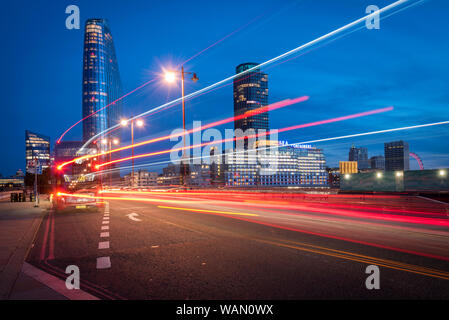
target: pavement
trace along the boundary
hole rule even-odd
[[[49,211],[50,205],[48,201],[41,201],[39,207],[34,207],[34,203],[28,202],[13,203],[7,202],[0,203],[0,300],[59,300],[76,299],[78,295],[61,294],[65,288],[65,282],[25,262],[27,256],[30,250],[34,247],[34,243],[37,232],[45,216]],[[90,296],[82,296],[85,300]]]
[[[101,299],[367,299],[449,299],[449,228],[448,205],[416,197],[271,195],[215,193],[148,193],[139,194],[104,194],[105,208],[98,212],[78,210],[51,212],[44,218],[27,261],[31,265],[60,279],[64,279],[67,266],[76,266],[80,269],[81,290]],[[372,264],[380,268],[380,290],[368,290],[365,284],[368,275],[365,270]]]

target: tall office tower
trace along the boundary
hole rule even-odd
[[[234,101],[234,116],[238,116],[246,112],[268,105],[268,74],[262,73],[258,68],[250,72],[245,73],[235,78],[233,83]],[[257,134],[261,130],[269,131],[269,117],[267,112],[233,121],[235,130],[240,129],[244,132],[249,129],[255,129]],[[239,74],[249,69],[257,66],[259,64],[253,63],[246,63],[236,66],[236,74]],[[248,146],[246,140],[245,142],[245,150]],[[267,136],[260,139],[266,140]]]
[[[112,35],[106,19],[87,19],[85,26],[83,65],[82,116],[84,118],[94,113],[94,115],[88,118],[83,121],[83,140],[86,141],[95,135],[116,124],[120,121],[121,111],[122,107],[120,101],[111,105],[106,108],[106,106],[112,103],[122,95],[122,89],[118,65]]]
[[[409,144],[401,140],[400,141],[396,141],[384,144],[385,158],[385,170],[390,171],[399,170],[397,171],[409,170]]]
[[[28,131],[27,129],[25,132],[26,162],[26,172],[31,172],[34,167],[34,161],[37,161],[39,167],[46,170],[50,165],[50,138],[46,136]]]
[[[367,148],[363,147],[356,147],[352,145],[349,151],[349,156],[348,160],[351,161],[357,161],[358,167],[359,170],[368,169],[369,167],[368,152]]]

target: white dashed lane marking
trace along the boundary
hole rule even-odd
[[[98,258],[97,259],[97,269],[106,269],[111,267],[111,264],[110,257],[100,257]]]
[[[109,241],[105,241],[103,242],[99,242],[98,249],[109,249]]]
[[[111,267],[111,261],[109,256],[105,256],[107,257],[101,257],[97,258],[97,263],[96,268],[99,269],[107,269]],[[101,230],[109,230],[109,204],[108,202],[105,202],[104,214],[102,222]],[[101,250],[109,249],[110,247],[110,242],[108,241],[100,241],[98,244],[98,249]],[[100,234],[100,238],[109,238],[110,235],[109,232],[101,232]]]

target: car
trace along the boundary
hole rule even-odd
[[[75,193],[71,193],[57,192],[55,197],[53,197],[53,208],[58,211],[76,210],[91,211],[98,211],[103,205],[103,201],[98,199],[96,190],[89,190],[85,189],[83,190],[79,190]]]

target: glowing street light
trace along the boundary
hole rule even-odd
[[[144,124],[143,120],[140,119],[136,121],[136,125],[139,127],[142,127]]]
[[[173,72],[166,72],[165,75],[165,81],[169,83],[171,83],[175,82],[176,78],[175,73]]]
[[[377,172],[376,177],[378,178],[382,178],[382,176],[383,176],[381,172]]]
[[[439,170],[439,176],[444,177],[446,176],[447,172],[446,170]]]
[[[396,177],[402,177],[403,176],[403,172],[401,171],[397,171],[396,173]]]
[[[164,76],[166,81],[169,83],[174,83],[176,79],[176,73],[180,73],[181,77],[181,83],[182,105],[182,114],[183,128],[184,132],[186,131],[185,118],[185,88],[184,84],[185,80],[185,74],[192,75],[192,76],[191,80],[196,83],[199,79],[196,74],[197,73],[189,72],[185,72],[183,66],[181,66],[181,70],[179,71],[166,71]],[[185,185],[185,181],[186,169],[185,163],[181,162],[182,180],[182,184]],[[187,140],[183,139],[184,143],[184,148],[182,152],[182,158],[184,159],[185,157],[185,153],[186,141]]]
[[[123,127],[127,126],[128,122],[126,119],[122,119],[120,123],[122,127],[123,125]]]

